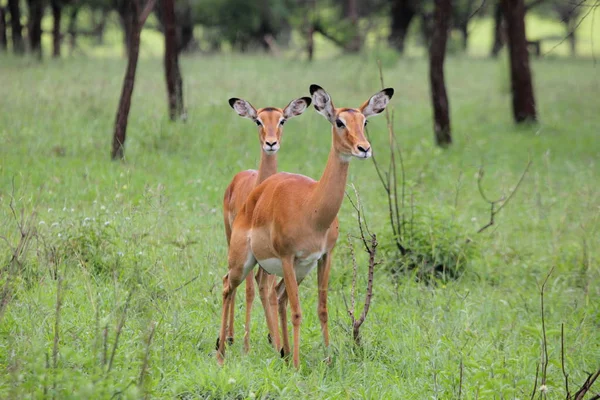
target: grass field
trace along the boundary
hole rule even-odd
[[[160,58],[146,58],[140,62],[129,125],[125,163],[109,162],[111,133],[125,63],[114,58],[48,60],[44,64],[5,58],[0,65],[0,219],[1,286],[14,288],[0,323],[0,398],[313,398],[463,398],[502,399],[531,397],[542,347],[539,286],[553,267],[545,289],[545,323],[549,361],[546,382],[548,398],[565,398],[561,359],[561,327],[564,323],[564,362],[573,392],[600,363],[600,112],[600,77],[592,62],[562,59],[532,61],[541,123],[518,128],[512,123],[506,61],[449,57],[447,65],[447,82],[451,104],[454,145],[444,152],[434,147],[425,60],[407,58],[384,67],[386,85],[397,89],[391,104],[394,126],[404,156],[408,207],[403,211],[415,221],[411,245],[437,255],[458,254],[463,272],[458,279],[421,283],[410,274],[392,274],[398,259],[392,248],[385,195],[371,161],[352,160],[349,179],[359,190],[371,229],[378,234],[383,264],[376,269],[373,303],[363,329],[363,349],[354,348],[344,298],[349,296],[352,272],[346,235],[358,233],[354,212],[346,200],[340,212],[341,230],[330,281],[330,351],[324,352],[316,310],[316,273],[305,280],[300,291],[303,314],[300,371],[286,364],[269,346],[260,302],[256,301],[253,316],[251,352],[242,351],[243,313],[242,295],[238,295],[236,339],[222,368],[215,363],[214,346],[220,321],[221,277],[226,271],[226,244],[221,215],[222,193],[236,171],[257,167],[259,154],[255,125],[234,115],[226,100],[237,95],[259,106],[283,106],[294,98],[307,95],[309,83],[318,83],[330,92],[337,106],[357,106],[380,88],[374,57],[342,57],[309,63],[258,56],[185,57],[182,62],[188,123],[170,123],[166,117],[166,98]],[[287,124],[279,160],[280,170],[320,177],[331,143],[329,124],[312,109]],[[497,224],[480,235],[475,232],[489,220],[489,208],[477,191],[477,170],[485,165],[484,188],[492,198],[511,192],[530,158],[533,163],[517,194],[497,217]],[[377,117],[369,125],[374,153],[384,165],[387,157],[385,117]],[[6,267],[20,240],[18,223],[22,211],[32,239],[14,267]],[[359,294],[366,285],[366,258],[360,254]]]

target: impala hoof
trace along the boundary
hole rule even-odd
[[[285,355],[283,347],[282,347],[280,351],[281,358],[285,358]]]
[[[215,348],[218,352],[220,343],[220,338],[218,337],[216,341],[216,345]]]
[[[234,338],[232,337],[228,337],[227,336],[226,341],[229,346],[233,345],[234,341]]]
[[[271,344],[273,343],[273,340],[271,335],[270,334],[269,332],[267,335],[268,343]]]

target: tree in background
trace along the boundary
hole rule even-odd
[[[576,37],[575,32],[578,19],[581,13],[581,7],[583,4],[562,0],[554,0],[552,6],[552,10],[563,24],[564,24],[566,32],[570,45],[571,55],[576,56]]]
[[[155,4],[155,0],[147,0],[144,5],[144,0],[127,0],[129,10],[125,14],[129,19],[126,23],[131,29],[129,38],[130,40],[127,47],[128,61],[123,83],[122,90],[115,121],[111,157],[114,160],[122,160],[124,157],[124,149],[128,119],[131,103],[131,99],[135,82],[135,77],[139,53],[141,30],[151,12]]]
[[[22,54],[25,52],[25,48],[22,33],[21,17],[19,0],[8,0],[8,10],[10,14],[11,18],[11,34],[13,46],[13,52],[16,54]]]
[[[409,26],[418,12],[417,6],[414,0],[391,0],[390,25],[390,33],[388,39],[389,45],[401,53],[403,53],[405,48],[405,42],[408,32]]]
[[[8,46],[7,38],[6,17],[6,11],[4,7],[0,7],[0,51],[6,51]]]
[[[433,18],[434,22],[429,51],[430,82],[434,119],[434,132],[437,146],[445,147],[449,146],[452,142],[449,109],[449,104],[445,87],[444,72],[444,64],[448,34],[450,27],[450,22],[452,11],[452,0],[435,0],[435,5]]]
[[[42,35],[42,27],[41,25],[45,7],[45,0],[27,0],[29,10],[28,31],[28,35],[31,52],[36,54],[36,55],[40,60],[42,57],[42,45],[41,41]]]
[[[181,47],[178,44],[176,31],[175,10],[174,0],[161,0],[162,15],[164,23],[165,49],[164,60],[166,81],[168,98],[169,114],[171,120],[175,120],[178,118],[184,118],[185,114],[183,100],[183,96],[182,79],[178,61],[178,54]]]
[[[535,121],[537,117],[532,81],[529,63],[529,56],[525,28],[525,6],[523,0],[501,0],[502,9],[506,22],[506,30],[508,42],[510,61],[510,66],[513,112],[515,122],[520,123],[526,121]]]
[[[63,5],[61,0],[51,0],[51,6],[53,18],[53,57],[60,57],[61,53],[61,25],[62,9]]]

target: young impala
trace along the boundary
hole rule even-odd
[[[252,189],[269,177],[277,172],[277,152],[280,146],[284,123],[289,119],[302,114],[312,102],[310,97],[302,97],[291,102],[283,109],[272,107],[261,108],[257,110],[247,101],[236,98],[231,98],[228,103],[240,116],[250,119],[258,125],[259,137],[261,148],[261,157],[258,171],[254,170],[242,171],[235,175],[225,192],[223,202],[224,222],[228,245],[230,244],[231,228],[236,216]],[[277,301],[276,294],[273,288],[275,284],[275,276],[264,274],[264,270],[260,269],[255,276],[259,287],[259,293],[265,312],[270,337],[276,349],[280,346],[279,336],[277,328]],[[246,276],[246,320],[244,342],[245,351],[249,351],[249,330],[252,304],[255,296],[255,289],[251,273]],[[232,300],[229,311],[227,341],[232,344],[234,333],[234,302]],[[235,299],[235,288],[231,297]]]
[[[298,294],[298,285],[318,263],[318,312],[325,346],[329,346],[328,327],[327,294],[332,252],[338,236],[338,225],[337,216],[343,200],[349,164],[352,156],[363,159],[371,157],[371,147],[364,135],[365,118],[383,112],[393,94],[393,89],[386,89],[376,94],[358,108],[335,108],[328,93],[317,85],[310,85],[310,91],[315,109],[332,124],[332,146],[325,169],[319,182],[299,174],[281,173],[275,174],[252,190],[233,224],[228,255],[229,271],[223,278],[223,305],[217,356],[220,365],[224,361],[227,318],[235,290],[257,263],[268,272],[284,278],[277,287],[283,342],[282,355],[289,355],[290,349],[287,328],[286,306],[289,299],[292,314],[293,336],[293,365],[299,368],[299,353],[300,325],[302,317]]]

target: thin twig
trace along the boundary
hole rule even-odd
[[[566,399],[570,399],[571,397],[569,387],[569,383],[568,374],[566,373],[565,366],[565,362],[564,341],[564,323],[562,323],[561,326],[561,367],[562,371],[565,381],[565,385]]]
[[[529,169],[532,164],[532,160],[530,159],[527,164],[516,185],[510,194],[506,198],[504,195],[495,200],[490,200],[486,195],[483,189],[482,184],[484,173],[483,164],[479,169],[477,181],[478,189],[481,196],[490,206],[490,219],[488,223],[480,228],[476,233],[481,233],[491,226],[495,224],[495,217],[511,200],[519,189]]]
[[[542,341],[543,348],[542,361],[541,382],[541,386],[546,386],[547,373],[547,369],[549,361],[548,357],[547,340],[545,324],[544,301],[544,294],[545,286],[548,280],[554,269],[554,265],[548,273],[540,288],[541,315],[542,327]]]
[[[533,400],[536,393],[539,371],[540,364],[538,362],[536,365],[536,373],[535,377],[534,386],[531,395],[530,399]]]
[[[127,299],[125,303],[123,313],[117,327],[116,332],[115,341],[112,350],[107,370],[107,374],[111,370],[118,345],[119,339],[126,320],[128,308],[129,308],[131,297],[132,299],[133,290],[131,290],[128,295]]]
[[[150,358],[150,350],[153,339],[157,324],[156,322],[152,322],[150,326],[150,332],[146,344],[146,348],[138,382],[138,386],[142,387],[145,375],[146,375],[149,362]]]
[[[57,281],[57,290],[56,297],[55,316],[54,335],[52,356],[53,364],[53,385],[52,389],[53,393],[53,399],[56,395],[57,378],[58,356],[59,345],[60,335],[60,315],[62,303],[62,282],[63,278],[59,274]]]

